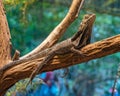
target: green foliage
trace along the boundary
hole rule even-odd
[[[40,2],[40,0],[4,0],[5,7],[6,9],[6,13],[11,33],[12,39],[13,49],[15,50],[16,49],[20,50],[21,54],[21,55],[25,54],[29,52],[42,42],[57,25],[63,19],[66,14],[68,10],[68,7],[64,6],[65,5],[55,4],[56,5],[46,2]],[[110,78],[115,76],[118,65],[119,61],[120,63],[120,58],[119,53],[115,54],[91,61],[86,64],[79,65],[73,66],[70,68],[70,72],[65,80],[69,81],[65,83],[69,89],[68,93],[68,96],[72,93],[76,94],[75,96],[80,92],[85,94],[83,96],[87,96],[88,91],[89,93],[94,94],[97,87],[100,91],[100,88],[104,89],[101,91],[104,91],[109,90],[112,85],[112,79],[107,79],[109,80],[103,81],[107,78]],[[112,16],[111,15],[95,13],[97,18],[93,29],[92,40],[90,41],[95,42],[115,35],[120,34],[120,17]],[[71,36],[76,32],[82,18],[84,14],[88,13],[84,10],[85,11],[82,11],[78,19],[69,27],[67,31],[61,39],[62,40],[67,38]],[[8,92],[6,96],[11,96],[13,90],[21,91],[19,90],[25,91],[21,89],[24,84],[22,81],[18,83],[11,89],[12,91]],[[33,90],[37,89],[33,86]],[[87,90],[87,89],[91,89],[92,90]],[[88,95],[91,96],[95,96],[93,95]],[[107,3],[110,4],[110,2]],[[87,85],[88,83],[89,87]]]
[[[114,3],[116,0],[108,0],[108,2],[105,2],[104,6],[108,6]]]
[[[100,15],[102,14],[97,14],[97,16],[95,24],[95,28],[94,31],[95,29],[94,33],[95,37],[95,41],[98,40],[99,40],[113,36],[119,34],[120,33],[119,29],[120,31],[119,24],[120,20],[119,17],[109,15],[105,14]]]

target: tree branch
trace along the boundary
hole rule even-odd
[[[78,16],[81,8],[83,4],[84,0],[73,0],[73,1],[69,10],[66,16],[61,22],[58,26],[56,26],[46,39],[37,47],[32,51],[24,56],[20,58],[20,59],[28,57],[39,52],[44,49],[48,48],[54,45],[65,32],[66,30],[71,24]]]
[[[4,60],[3,55],[0,54],[0,61],[4,61],[5,66],[1,67],[0,72],[0,96],[3,96],[8,89],[18,81],[22,79],[24,79],[30,76],[30,75],[36,67],[38,63],[40,63],[47,54],[45,55],[40,55],[41,51],[41,50],[45,49],[49,51],[50,49],[49,47],[53,46],[64,33],[68,27],[77,17],[81,8],[82,4],[84,0],[73,0],[72,4],[68,13],[61,23],[57,26],[45,40],[45,41],[34,50],[28,54],[20,58],[20,60],[12,61],[8,64],[8,60],[11,60],[10,53],[10,45],[7,43],[9,43],[10,35],[7,27],[6,19],[2,19],[6,17],[5,16],[3,10],[1,7],[2,5],[1,0],[0,1],[0,23],[0,40],[5,40],[3,44],[4,45],[0,45],[0,52],[2,52],[5,50],[3,49],[8,49],[6,53],[5,51],[6,54],[4,54],[5,59]],[[38,73],[50,71],[58,69],[63,68],[74,65],[79,63],[86,62],[90,60],[98,58],[115,53],[120,51],[120,35],[119,35],[112,37],[92,44],[90,44],[81,49],[81,51],[82,53],[87,55],[88,56],[81,57],[80,55],[73,53],[72,52],[67,54],[61,55],[56,55],[49,63],[49,64],[44,66],[43,69]],[[0,41],[0,44],[2,44],[3,41]],[[2,24],[1,22],[5,21]],[[1,28],[3,28],[2,30],[1,32]],[[2,35],[1,34],[4,34],[4,36]],[[7,60],[6,58],[7,56]],[[2,9],[2,12],[1,10]],[[3,24],[5,25],[2,25]],[[3,27],[4,26],[6,27]],[[5,33],[2,33],[3,32]]]
[[[81,51],[82,53],[88,55],[83,57],[80,56],[80,55],[70,52],[72,53],[61,55],[56,55],[49,63],[49,64],[44,66],[43,68],[39,73],[43,72],[52,71],[58,69],[63,68],[77,64],[84,62],[86,62],[90,60],[98,58],[115,53],[120,51],[120,35],[118,35],[113,37],[91,44],[90,44],[81,49]],[[0,93],[5,91],[10,87],[16,83],[18,81],[25,78],[29,77],[32,72],[33,72],[34,68],[36,68],[37,64],[41,62],[45,56],[41,57],[42,56],[38,55],[36,57],[31,59],[31,57],[25,59],[24,58],[22,62],[21,60],[23,59],[16,61],[12,62],[9,64],[7,65],[13,65],[7,68],[7,70],[4,66],[1,70],[0,68]],[[48,50],[50,49],[49,47]]]

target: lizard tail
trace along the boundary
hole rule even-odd
[[[37,69],[33,71],[29,78],[30,78],[27,84],[26,85],[26,89],[27,87],[31,82],[32,85],[32,81],[35,76],[37,72]]]
[[[26,89],[27,87],[31,82],[32,85],[32,80],[33,80],[35,76],[43,66],[45,61],[45,59],[42,66],[42,63],[38,64],[38,66],[32,73],[29,78],[30,78],[27,84],[26,85]]]

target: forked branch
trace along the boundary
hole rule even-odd
[[[44,49],[48,48],[54,45],[60,38],[65,32],[66,30],[78,16],[81,8],[83,4],[84,0],[73,0],[73,1],[67,14],[64,19],[60,22],[60,24],[56,26],[46,39],[37,47],[32,51],[24,56],[22,57],[21,58],[21,59],[27,57],[28,57],[39,52]]]
[[[81,49],[81,51],[83,54],[87,54],[87,56],[83,57],[82,57],[79,55],[71,52],[67,54],[61,55],[57,55],[51,60],[50,60],[49,64],[44,66],[43,68],[39,73],[43,72],[52,71],[58,69],[67,67],[84,62],[86,62],[90,60],[98,58],[112,54],[120,51],[120,35],[119,35],[112,37],[92,44],[90,44]],[[0,94],[3,90],[3,92],[11,86],[15,84],[18,81],[25,78],[29,77],[32,72],[33,72],[34,68],[36,68],[37,64],[43,60],[44,56],[43,57],[39,57],[41,56],[39,55],[32,59],[31,60],[29,56],[29,58],[22,61],[21,62],[15,61],[10,64],[11,66],[7,68],[0,69]],[[48,50],[50,49],[49,47]],[[14,63],[13,65],[11,64]]]

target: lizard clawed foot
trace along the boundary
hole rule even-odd
[[[85,54],[78,50],[74,48],[71,48],[71,51],[74,53],[81,55],[83,57],[87,56],[87,54]]]
[[[66,69],[63,74],[63,75],[59,77],[63,77],[62,78],[66,77],[69,72],[69,68],[64,68]]]

